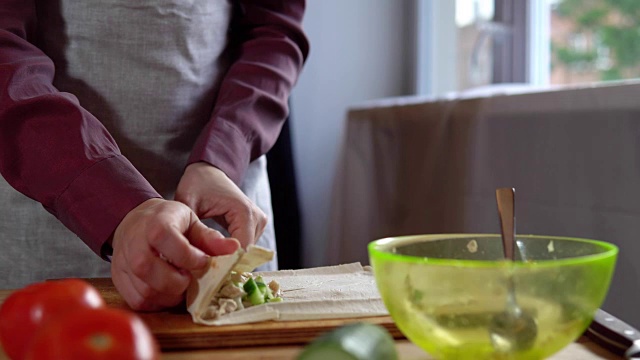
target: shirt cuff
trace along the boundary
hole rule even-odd
[[[118,155],[100,161],[83,171],[55,201],[54,206],[58,219],[85,242],[93,251],[104,259],[108,261],[109,250],[108,241],[121,221],[129,211],[148,199],[161,197],[149,183],[123,155]]]
[[[204,161],[216,167],[224,172],[236,185],[240,186],[250,161],[250,142],[236,127],[221,119],[211,121],[209,125],[201,135],[195,145],[188,160],[187,165],[195,162]]]

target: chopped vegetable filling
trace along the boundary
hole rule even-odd
[[[283,301],[279,285],[274,279],[267,285],[261,276],[254,277],[253,274],[246,272],[241,273],[232,271],[227,278],[221,287],[220,291],[214,296],[202,318],[207,319],[215,319],[225,314],[249,307],[271,302],[279,302]]]

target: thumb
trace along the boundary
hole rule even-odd
[[[191,244],[198,248],[207,254],[211,256],[226,255],[234,253],[240,247],[240,243],[236,239],[230,238],[225,238],[221,233],[214,229],[210,228],[200,221],[196,220],[191,225],[186,235]]]

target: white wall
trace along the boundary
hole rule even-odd
[[[341,148],[346,111],[349,106],[371,99],[410,94],[414,88],[414,47],[415,1],[363,0],[308,0],[304,26],[311,45],[310,56],[292,96],[292,137],[294,156],[300,195],[304,253],[303,266],[318,266],[323,264],[325,246],[328,234],[328,225],[332,187],[337,161]]]

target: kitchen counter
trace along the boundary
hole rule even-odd
[[[294,345],[274,346],[257,346],[245,345],[232,348],[177,350],[163,351],[162,359],[180,359],[191,360],[206,359],[210,360],[223,359],[227,360],[242,359],[248,359],[279,360],[294,359],[301,350],[305,344],[298,344]],[[591,341],[587,337],[582,337],[549,359],[556,360],[579,360],[620,359]],[[397,349],[402,360],[429,360],[433,358],[405,339],[396,339]],[[121,307],[121,299],[117,299],[108,286],[101,282],[98,288],[103,294],[108,305]],[[146,313],[141,315],[155,334],[155,324],[159,322],[153,321],[153,317],[161,317],[163,313],[152,314]],[[0,304],[10,294],[13,290],[0,290]],[[6,355],[0,350],[0,360],[7,360]],[[182,315],[188,317],[186,313]],[[105,292],[108,288],[109,292]]]
[[[251,347],[238,349],[218,350],[206,350],[182,352],[171,352],[163,354],[163,359],[182,359],[203,360],[207,359],[216,360],[256,359],[269,360],[278,360],[295,359],[296,355],[301,351],[302,346],[290,346],[286,347]],[[550,360],[596,360],[604,359],[611,360],[622,359],[601,348],[587,338],[583,337],[550,358]],[[406,340],[397,340],[396,343],[399,355],[399,359],[404,360],[432,360],[432,358],[418,347]]]
[[[243,359],[281,360],[294,359],[301,350],[303,346],[286,346],[282,347],[247,347],[231,349],[201,350],[163,352],[162,359],[171,360],[238,360]],[[550,358],[550,360],[596,360],[605,359],[610,360],[623,359],[613,355],[585,338],[581,338],[579,341],[570,345],[560,352]],[[419,348],[406,340],[399,340],[396,342],[400,360],[429,360],[434,359]],[[8,360],[7,356],[0,350],[0,360]]]

